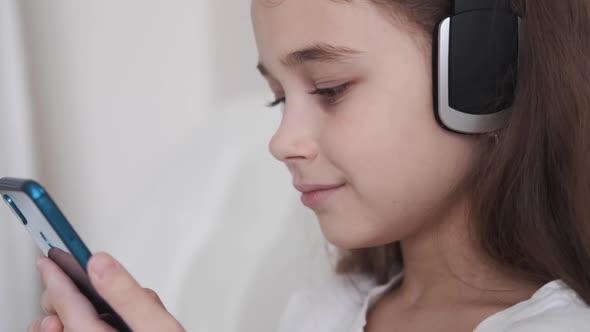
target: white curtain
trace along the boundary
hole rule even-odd
[[[290,292],[306,283],[329,276],[330,264],[314,214],[301,206],[286,168],[269,155],[267,144],[280,119],[279,111],[262,107],[271,96],[255,69],[257,57],[249,19],[249,1],[218,0],[212,1],[165,0],[149,1],[0,0],[0,176],[34,177],[43,183],[92,251],[108,251],[122,261],[144,286],[155,289],[173,314],[191,331],[273,331]],[[1,265],[0,286],[0,331],[20,331],[39,314],[38,295],[41,288],[34,267],[34,256],[38,254],[27,234],[5,206],[0,206]]]
[[[38,176],[35,159],[35,147],[33,143],[32,118],[28,86],[28,78],[24,56],[24,47],[19,15],[17,13],[16,2],[0,0],[0,176],[7,175],[26,177],[34,177]],[[24,331],[25,322],[39,314],[37,302],[39,291],[38,279],[34,265],[35,249],[25,230],[8,209],[3,206],[0,210],[0,315],[0,331]]]

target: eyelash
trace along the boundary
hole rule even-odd
[[[338,102],[339,97],[345,92],[346,92],[350,84],[351,83],[346,83],[335,87],[327,88],[318,88],[308,93],[314,95],[319,95],[326,98],[326,102],[329,104],[334,104]],[[271,102],[267,103],[267,107],[274,107],[286,101],[286,97],[283,97]]]
[[[280,104],[285,102],[286,100],[286,98],[284,97],[282,98],[277,99],[274,101],[270,102],[265,105],[270,108],[278,106]]]

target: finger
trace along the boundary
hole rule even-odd
[[[109,255],[105,253],[99,253],[92,256],[88,263],[88,269],[91,281],[97,291],[111,306],[129,326],[132,330],[145,331],[182,331],[180,324],[164,309],[160,303],[152,298],[138,283],[129,273],[125,268]]]
[[[41,330],[41,323],[44,318],[45,317],[40,317],[36,319],[28,326],[27,332],[40,332]]]
[[[47,290],[44,290],[41,296],[40,301],[40,305],[44,313],[48,315],[53,315],[57,314],[53,305],[51,302],[51,299]]]
[[[70,278],[52,261],[47,258],[43,257],[38,260],[38,268],[41,274],[42,279],[47,288],[47,293],[46,297],[50,299],[53,308],[58,314],[62,324],[72,331],[115,331],[105,323],[100,320],[94,308],[84,295],[83,296]]]
[[[31,323],[29,327],[28,332],[63,332],[64,327],[59,317],[55,315],[40,317]]]
[[[149,288],[144,288],[144,289],[152,299],[156,301],[162,308],[165,308],[165,306],[157,293],[153,290]]]
[[[55,315],[51,315],[53,316],[48,316],[43,319],[41,323],[41,331],[44,332],[62,332],[64,328],[60,318]]]

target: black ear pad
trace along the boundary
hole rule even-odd
[[[484,9],[466,11],[454,16],[448,17],[439,24],[434,35],[433,62],[435,116],[440,125],[450,130],[462,133],[473,134],[492,132],[505,126],[513,103],[518,69],[520,18],[509,11]]]

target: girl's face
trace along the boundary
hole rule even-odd
[[[284,105],[277,106],[277,112],[282,112],[282,120],[269,145],[272,156],[285,163],[292,175],[294,184],[313,184],[344,185],[319,204],[312,207],[318,218],[324,236],[337,247],[350,249],[377,246],[409,237],[431,222],[435,223],[445,217],[445,208],[459,200],[450,193],[467,172],[474,156],[474,142],[472,138],[445,130],[438,125],[433,112],[430,45],[418,33],[413,32],[370,1],[290,0],[252,0],[252,18],[259,55],[259,69],[268,82],[277,100],[285,99]]]

